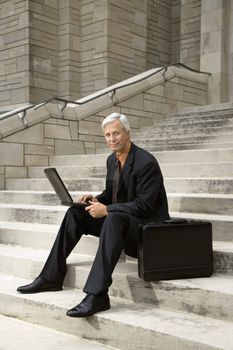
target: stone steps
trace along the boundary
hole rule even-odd
[[[225,143],[230,144],[233,146],[233,133],[229,133],[225,134],[225,133],[217,135],[203,135],[191,133],[191,135],[183,134],[185,135],[178,135],[176,138],[173,134],[171,135],[162,136],[162,138],[159,134],[157,139],[155,134],[155,138],[149,139],[136,140],[136,144],[140,147],[142,147],[147,149],[147,147],[156,146],[167,144],[168,145],[181,145],[197,144],[199,145],[203,143],[208,143],[208,142],[218,144],[220,146],[215,148],[221,148],[222,143],[227,144]]]
[[[215,149],[213,150],[220,149],[233,149],[233,142],[206,142],[208,141],[203,139],[201,143],[194,142],[196,143],[191,142],[181,143],[171,143],[171,144],[164,142],[160,144],[156,145],[150,145],[148,140],[148,142],[147,146],[144,145],[137,142],[137,145],[148,150],[149,152],[154,153],[152,152],[172,151],[193,150],[202,150],[206,148],[207,149]]]
[[[8,191],[0,191],[0,277],[1,313],[86,338],[120,349],[186,349],[233,349],[233,343],[233,217],[233,150],[232,113],[228,109],[213,111],[205,107],[189,109],[184,113],[171,115],[155,126],[142,128],[140,133],[131,134],[136,143],[152,152],[158,160],[164,175],[171,216],[211,221],[213,226],[214,250],[214,275],[209,278],[189,279],[148,283],[138,278],[136,259],[122,256],[115,269],[110,294],[113,307],[108,311],[86,319],[71,319],[65,316],[66,310],[75,305],[84,297],[82,291],[98,245],[98,238],[89,236],[83,237],[68,259],[68,269],[65,281],[65,290],[58,293],[42,293],[35,295],[19,295],[16,291],[17,286],[30,282],[40,271],[47,256],[67,207],[60,206],[57,198],[43,172],[43,167],[29,167],[28,172],[29,179],[9,179],[7,183]],[[98,154],[88,155],[56,156],[50,157],[49,166],[56,166],[68,188],[73,196],[85,192],[99,193],[104,187],[105,165],[109,150],[105,149],[98,150]]]
[[[2,316],[0,314],[1,342],[1,350],[18,350],[29,349],[38,350],[42,349],[51,350],[74,350],[78,349],[87,350],[108,350],[113,349],[102,344],[98,344],[64,332],[58,331],[54,329],[40,326],[13,318]],[[14,334],[14,337],[11,335]]]
[[[87,319],[72,319],[65,316],[66,310],[75,305],[83,298],[83,294],[78,291],[67,289],[61,292],[52,292],[33,295],[20,295],[15,292],[15,289],[18,285],[28,283],[26,279],[15,278],[13,279],[5,275],[1,275],[0,292],[2,302],[0,308],[3,315],[7,313],[13,317],[68,333],[121,349],[136,350],[146,349],[149,350],[160,350],[164,348],[176,350],[194,350],[231,349],[233,342],[233,328],[230,322],[200,316],[189,313],[164,309],[144,304],[130,302],[112,298],[112,309],[95,315]],[[3,305],[9,305],[7,312]]]
[[[233,194],[233,178],[192,178],[182,177],[180,178],[167,178],[164,180],[166,189],[169,194],[171,192],[176,193],[198,193],[221,194]]]
[[[206,194],[194,193],[167,193],[170,211],[188,212],[195,213],[218,214],[233,215],[233,194],[212,194],[204,193]],[[36,203],[37,205],[56,206],[61,204],[57,196],[54,192],[36,191],[0,191],[0,202],[3,207],[3,204],[32,204]],[[70,192],[73,198],[79,198],[83,192]],[[93,192],[94,195],[100,192]]]
[[[175,125],[179,124],[179,127],[185,126],[200,125],[205,124],[211,126],[218,126],[222,125],[227,124],[231,125],[233,120],[233,114],[231,110],[231,113],[227,114],[217,114],[213,115],[209,114],[208,115],[184,112],[184,113],[180,112],[176,114],[169,114],[171,115],[165,117],[161,120],[156,120],[152,126],[151,127],[155,129],[158,127],[163,127]],[[143,126],[141,129],[142,133],[143,132],[148,130],[148,126]]]
[[[233,177],[214,178],[202,177],[197,178],[189,177],[174,177],[168,178],[167,176],[164,181],[167,192],[178,193],[205,193],[228,194],[233,194]],[[6,186],[7,190],[20,190],[39,191],[46,190],[51,191],[52,187],[47,179],[8,179],[6,182]],[[82,178],[78,179],[63,179],[65,184],[70,192],[75,191],[93,192],[100,191],[105,185],[105,179],[101,178]]]
[[[0,221],[6,222],[7,221],[31,223],[41,223],[52,225],[60,223],[68,207],[62,206],[53,206],[25,204],[4,204],[0,203]],[[231,215],[217,215],[215,214],[211,215],[203,213],[202,214],[197,213],[175,212],[177,216],[183,217],[188,214],[191,218],[195,219],[199,219],[201,214],[202,215],[202,220],[207,220],[211,218],[216,225],[216,229],[214,226],[214,234],[218,235],[218,231],[222,233],[225,231],[224,226],[225,221],[230,229],[232,225]],[[171,211],[172,215],[175,213]]]
[[[179,150],[168,150],[152,152],[152,153],[157,159],[160,164],[165,163],[206,163],[232,162],[233,144],[231,149],[220,148],[214,149],[201,149]],[[85,166],[88,164],[98,166],[105,166],[106,164],[107,153],[102,154],[88,155],[76,155],[68,156],[59,155],[50,157],[50,166],[62,167],[67,166]],[[32,172],[34,172],[35,167],[32,167]],[[109,153],[109,152],[105,146],[105,151]],[[29,173],[30,175],[30,168]]]
[[[164,177],[179,177],[182,175],[183,177],[188,176],[195,174],[196,177],[208,176],[215,177],[221,177],[226,176],[230,177],[233,173],[233,162],[220,162],[216,164],[215,162],[195,163],[180,163],[161,163],[160,166]],[[71,179],[75,179],[85,177],[95,177],[99,178],[101,177],[105,177],[106,173],[106,166],[100,166],[92,167],[83,165],[81,166],[77,165],[63,166],[58,165],[60,166],[56,166],[58,172],[63,179],[67,178]],[[28,177],[31,178],[44,178],[44,167],[33,167],[29,168]]]
[[[176,212],[170,211],[170,215],[173,217],[180,217],[193,220],[200,220],[209,221],[212,223],[213,231],[213,239],[217,241],[227,241],[232,242],[233,240],[233,219],[232,215],[221,215],[200,213],[180,212]]]
[[[196,125],[195,124],[189,125],[182,125],[178,130],[177,125],[159,126],[155,128],[147,128],[149,129],[142,132],[133,134],[132,137],[135,142],[146,139],[161,138],[173,137],[176,136],[176,138],[185,135],[185,136],[189,135],[190,136],[197,135],[202,137],[215,135],[232,134],[233,130],[233,126],[208,126],[203,122],[203,125]],[[231,124],[233,125],[233,120]]]
[[[214,266],[215,272],[211,277],[151,282],[146,282],[138,278],[137,267],[136,261],[120,261],[115,268],[113,278],[113,283],[109,291],[110,296],[121,298],[122,300],[168,308],[177,311],[188,311],[199,315],[211,317],[222,320],[233,321],[233,278],[232,274],[233,270],[233,244],[220,242],[214,249]],[[15,246],[7,246],[0,245],[0,256],[1,266],[0,273],[13,276],[32,280],[39,274],[48,254],[48,250]],[[93,257],[88,255],[76,254],[72,252],[67,261],[67,274],[63,285],[67,288],[71,288],[82,289],[89,273],[93,259]]]

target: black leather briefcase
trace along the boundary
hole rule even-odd
[[[138,276],[146,281],[150,281],[174,279],[202,277],[209,277],[213,272],[212,228],[211,222],[195,221],[190,221],[183,219],[175,219],[160,223],[152,223],[139,226],[138,239]]]

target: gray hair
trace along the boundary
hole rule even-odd
[[[104,131],[105,126],[110,123],[115,121],[118,120],[120,121],[124,129],[128,132],[130,129],[130,124],[128,119],[125,115],[120,113],[115,112],[109,115],[103,120],[102,124],[102,128]]]

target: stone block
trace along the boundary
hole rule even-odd
[[[6,189],[5,188],[5,179],[3,175],[0,175],[0,190]]]
[[[11,101],[12,104],[23,103],[27,102],[29,93],[29,88],[20,88],[18,89],[13,89],[10,91]]]
[[[146,92],[153,95],[164,96],[165,92],[165,88],[164,85],[158,85],[152,88],[147,90]]]
[[[97,123],[86,121],[81,120],[79,123],[79,132],[80,134],[84,134],[93,135],[102,136],[102,132],[101,125],[100,123]]]
[[[49,138],[60,139],[71,139],[70,131],[68,126],[63,126],[46,124],[45,127],[45,137]]]
[[[221,52],[222,48],[222,31],[215,31],[217,32],[213,32],[203,33],[202,35],[201,54],[203,55],[212,53]]]
[[[210,11],[204,12],[202,15],[202,33],[206,33],[216,31],[221,31],[223,26],[222,19],[222,8],[221,8]]]
[[[50,102],[48,102],[45,106],[45,107],[49,113],[51,117],[54,116],[57,118],[60,117],[61,119],[62,115],[61,110],[61,106],[62,106],[65,104],[62,102],[54,100],[56,101],[52,103]]]
[[[176,100],[183,100],[184,94],[183,87],[182,85],[178,85],[171,82],[167,82],[165,85],[165,97],[167,97]]]
[[[0,120],[0,137],[4,137],[10,134],[20,130],[24,128],[22,122],[17,115],[14,115],[4,120]]]
[[[43,125],[41,124],[37,124],[21,131],[13,135],[9,136],[4,139],[5,141],[22,143],[37,144],[43,144],[44,134]]]
[[[22,166],[24,161],[23,146],[23,145],[15,143],[1,142],[0,143],[0,165],[9,165]]]
[[[25,165],[30,166],[48,166],[49,162],[49,158],[48,156],[32,155],[25,155]]]
[[[73,140],[77,140],[78,136],[78,123],[76,122],[70,122],[69,126],[70,128],[71,139]]]
[[[56,122],[57,125],[69,126],[69,121],[62,119],[58,119]]]
[[[208,72],[215,73],[221,71],[222,67],[222,53],[220,52],[214,52],[216,53],[202,54],[201,57],[201,62],[200,60],[201,69]]]
[[[6,166],[6,178],[26,178],[27,176],[27,167],[20,167],[10,166]]]
[[[50,116],[45,106],[44,106],[37,109],[32,108],[27,110],[26,114],[26,118],[28,125],[29,126],[37,123],[41,121],[47,120]]]
[[[55,140],[55,155],[67,155],[80,154],[84,154],[85,152],[85,150],[84,145],[82,141],[71,141],[59,140]]]
[[[53,146],[45,145],[37,145],[27,144],[29,145],[25,145],[25,154],[29,155],[54,155],[54,148]]]
[[[129,98],[125,101],[121,102],[121,106],[123,107],[139,109],[139,110],[143,110],[143,94],[141,94],[143,93],[139,94],[133,97]]]
[[[202,0],[201,8],[203,13],[207,11],[207,12],[221,8],[222,8],[222,1],[216,0]]]

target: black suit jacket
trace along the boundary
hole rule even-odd
[[[101,194],[95,197],[101,202],[106,205],[108,212],[121,212],[146,219],[153,219],[157,221],[161,221],[169,218],[167,198],[163,182],[163,177],[157,161],[153,155],[132,143],[130,150],[120,176],[118,190],[117,203],[112,204],[112,189],[114,170],[116,159],[115,153],[113,153],[108,157],[107,162],[106,189]]]

